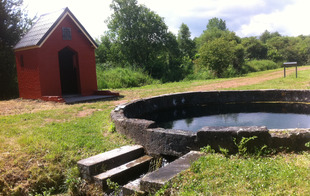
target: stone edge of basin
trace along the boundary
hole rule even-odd
[[[216,149],[220,146],[226,148],[231,152],[236,152],[236,146],[233,142],[233,137],[240,141],[240,138],[247,137],[257,136],[257,139],[253,140],[253,145],[266,145],[273,148],[282,148],[299,151],[308,149],[305,145],[310,139],[310,129],[278,130],[269,130],[265,127],[258,127],[254,126],[248,127],[204,127],[196,133],[189,131],[165,129],[157,127],[154,121],[149,120],[139,119],[138,116],[160,109],[182,106],[205,104],[216,103],[216,104],[225,103],[240,103],[263,102],[282,102],[305,103],[310,103],[310,90],[251,90],[249,91],[224,91],[192,92],[168,94],[143,99],[135,100],[125,104],[116,107],[111,113],[112,120],[115,124],[116,130],[132,139],[137,143],[144,146],[146,150],[149,154],[162,155],[181,156],[192,150],[199,150],[202,146],[210,145]]]

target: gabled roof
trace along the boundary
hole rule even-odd
[[[42,15],[41,15],[37,21],[18,43],[16,45],[13,50],[22,50],[32,48],[38,48],[42,46],[49,36],[63,20],[66,16],[69,16],[75,23],[82,32],[95,48],[99,47],[98,46],[97,44],[89,34],[68,8],[65,8],[58,11]]]

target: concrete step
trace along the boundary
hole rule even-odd
[[[139,145],[131,145],[129,146],[125,146],[103,153],[94,156],[78,161],[78,167],[82,176],[82,178],[89,180],[93,180],[93,176],[97,175],[103,172],[119,166],[136,159],[144,155],[144,150],[143,146]]]
[[[66,104],[74,104],[79,103],[92,102],[99,101],[107,99],[110,99],[116,97],[115,95],[94,95],[86,96],[82,96],[76,95],[78,96],[64,96],[63,98]]]
[[[148,195],[148,194],[140,189],[140,184],[141,178],[140,178],[138,179],[137,179],[128,183],[129,184],[124,185],[122,189],[123,191],[123,196],[133,196],[131,195],[138,196],[143,196]]]
[[[166,166],[159,169],[151,173],[147,174],[141,179],[140,186],[141,190],[147,192],[151,194],[153,194],[160,189],[163,185],[171,180],[181,172],[189,168],[192,162],[196,161],[197,159],[203,155],[203,153],[196,151],[190,151],[190,152],[176,160],[172,162]]]
[[[109,170],[103,173],[94,176],[94,179],[95,183],[101,186],[103,190],[108,190],[107,181],[107,179],[109,179],[113,182],[115,182],[121,185],[123,185],[127,183],[131,180],[137,179],[138,178],[143,174],[144,174],[148,172],[150,163],[153,157],[146,155],[143,156],[137,159],[122,165]]]

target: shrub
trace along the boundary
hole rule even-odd
[[[279,66],[274,62],[270,60],[251,60],[246,63],[247,66],[251,68],[248,70],[253,70],[254,72],[259,71],[263,71],[273,69],[279,68]]]
[[[119,68],[121,67],[113,68],[108,68],[105,70],[97,67],[98,88],[100,89],[115,88],[122,88],[137,87],[146,85],[151,84],[155,82],[155,80],[141,70],[140,69],[134,70],[131,68]]]
[[[210,70],[209,70],[206,68],[201,68],[197,70],[193,73],[188,75],[187,76],[184,80],[186,81],[193,80],[202,80],[215,79],[216,77],[214,73]]]
[[[235,77],[239,75],[238,71],[231,65],[230,64],[227,68],[227,69],[224,70],[222,74],[223,78],[226,78]]]

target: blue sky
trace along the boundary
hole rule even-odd
[[[310,16],[309,8],[310,6],[310,1],[304,0],[193,0],[189,1],[175,0],[138,0],[139,3],[144,5],[164,18],[165,22],[173,33],[177,34],[179,28],[183,22],[188,25],[193,37],[197,37],[205,30],[209,19],[216,17],[225,20],[227,27],[241,37],[258,36],[266,30],[271,32],[278,31],[280,34],[289,36],[310,35],[310,25],[306,24]],[[39,15],[63,8],[68,7],[88,31],[94,38],[99,38],[107,29],[105,21],[112,13],[109,6],[112,0],[28,0],[24,0],[24,4],[28,12],[29,16]]]

